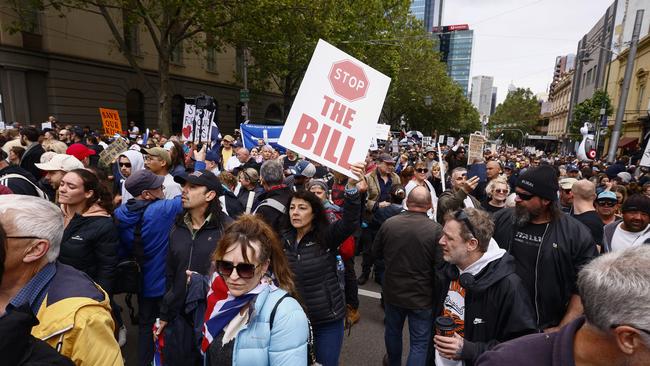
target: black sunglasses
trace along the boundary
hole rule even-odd
[[[508,193],[508,190],[506,189],[495,189],[494,192],[497,193]]]
[[[476,236],[473,225],[471,223],[468,216],[467,215],[463,210],[458,210],[454,215],[454,216],[457,221],[461,221],[466,225],[470,232],[471,232],[472,236],[476,238]]]
[[[255,265],[251,263],[240,263],[234,266],[233,262],[220,260],[216,262],[216,269],[220,276],[225,277],[230,277],[234,269],[236,269],[238,276],[244,279],[249,279],[254,277],[256,268],[260,265]]]
[[[427,173],[429,170],[426,168],[419,168],[415,169],[417,171],[415,172],[422,173]]]
[[[515,192],[516,195],[523,201],[527,201],[535,197],[535,195],[531,194],[529,194],[521,192]]]
[[[599,206],[613,207],[618,203],[617,201],[605,200],[599,200],[597,201],[596,201]]]
[[[131,167],[131,163],[121,163],[120,161],[119,166],[122,167],[126,167],[130,168]]]

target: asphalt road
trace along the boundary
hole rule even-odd
[[[361,320],[350,331],[345,333],[342,351],[340,358],[340,365],[363,366],[381,366],[383,357],[385,353],[383,318],[383,311],[380,305],[379,297],[381,289],[372,278],[364,285],[360,287],[359,295]],[[116,297],[117,302],[123,307],[122,315],[127,325],[127,343],[122,350],[127,366],[137,366],[137,327],[131,326],[124,300],[124,294]],[[408,352],[408,326],[405,324],[403,340],[404,344],[403,350],[403,363],[405,362]],[[357,257],[355,266],[358,275],[360,272],[361,257]]]

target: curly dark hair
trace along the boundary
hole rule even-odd
[[[307,202],[312,207],[313,218],[311,224],[311,229],[316,235],[318,244],[325,248],[328,244],[324,242],[324,234],[329,224],[323,203],[314,193],[306,190],[298,190],[297,192],[293,192],[289,201],[289,205],[284,216],[284,228],[291,230],[295,230],[291,224],[291,218],[290,220],[291,211],[290,207],[294,199],[301,199]]]
[[[83,181],[84,191],[87,192],[92,190],[93,194],[90,198],[86,200],[86,207],[84,211],[89,209],[92,205],[96,203],[104,209],[110,214],[112,214],[113,210],[112,194],[105,184],[94,172],[84,169],[76,169],[69,172],[68,174],[73,173],[77,175]]]

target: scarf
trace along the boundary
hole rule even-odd
[[[256,298],[259,294],[269,287],[272,291],[277,288],[273,282],[263,277],[262,281],[253,289],[247,293],[237,297],[232,296],[229,292],[224,279],[215,272],[212,277],[210,288],[207,297],[207,304],[202,332],[203,338],[201,345],[201,350],[204,355],[211,343],[239,312],[241,308]]]

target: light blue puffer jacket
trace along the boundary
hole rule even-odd
[[[284,298],[277,308],[275,313],[272,332],[269,323],[271,313],[278,300],[288,293],[280,288],[271,292],[268,288],[257,296],[255,303],[255,310],[249,323],[236,335],[233,353],[233,365],[242,366],[262,366],[266,365],[275,366],[300,366],[307,365],[307,344],[309,331],[307,317],[300,305],[295,299],[290,297]]]

